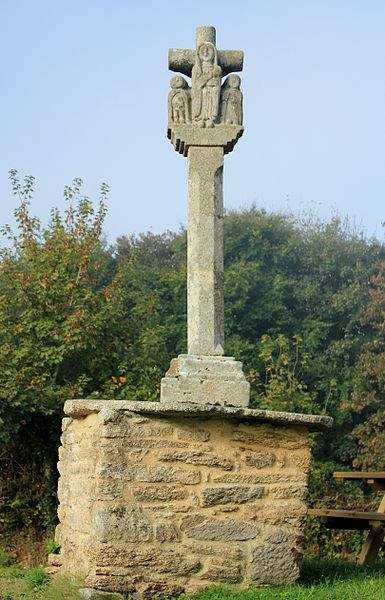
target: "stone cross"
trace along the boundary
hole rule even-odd
[[[171,79],[171,88],[168,98],[168,125],[167,134],[175,149],[188,159],[188,230],[187,275],[187,311],[188,353],[173,360],[170,369],[162,381],[161,400],[170,400],[237,405],[248,404],[249,386],[244,377],[241,364],[230,357],[224,357],[223,252],[223,156],[232,150],[243,132],[243,110],[239,76],[231,73],[243,70],[243,52],[235,50],[217,50],[215,27],[197,27],[196,38],[196,50],[170,49],[169,54],[169,69],[191,77],[191,86],[180,74]],[[227,74],[227,78],[222,83],[222,77]]]

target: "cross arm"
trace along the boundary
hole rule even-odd
[[[169,50],[168,59],[169,69],[172,71],[179,72],[190,77],[191,77],[192,67],[194,66],[196,53],[195,50],[185,49],[177,49],[173,48]],[[224,76],[232,72],[242,71],[244,55],[243,51],[237,50],[218,50],[218,62],[222,69],[222,75]]]

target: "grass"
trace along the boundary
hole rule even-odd
[[[56,578],[52,580],[47,576],[43,568],[39,567],[35,567],[28,569],[23,568],[4,559],[0,565],[0,600],[80,600],[80,596],[78,593],[79,582],[64,577]]]
[[[199,593],[194,596],[194,600],[385,600],[385,562],[380,562],[371,566],[361,567],[346,561],[313,559],[305,561],[301,581],[297,584],[281,586],[272,586],[261,588],[255,588],[243,591],[236,591],[228,587],[215,587]],[[49,581],[42,568],[23,569],[15,565],[0,565],[0,600],[81,600],[77,590],[79,583],[67,578],[57,578]]]

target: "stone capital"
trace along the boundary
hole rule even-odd
[[[193,125],[184,125],[174,126],[170,124],[167,131],[167,135],[177,152],[187,157],[188,153],[188,149],[192,146],[203,147],[216,147],[221,146],[224,150],[224,154],[231,152],[238,140],[243,134],[244,130],[244,126],[220,124],[211,129],[200,128]]]

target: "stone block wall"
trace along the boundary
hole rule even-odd
[[[191,592],[211,584],[229,583],[243,586],[296,581],[300,569],[302,532],[306,511],[307,474],[310,466],[308,423],[262,421],[249,414],[263,411],[220,409],[213,411],[184,409],[176,412],[161,403],[97,402],[73,401],[67,404],[67,411],[71,416],[64,419],[62,446],[60,450],[59,517],[57,540],[61,546],[60,556],[53,559],[62,570],[85,577],[85,587],[125,594],[136,592],[146,595]],[[152,404],[151,411],[142,409]]]

